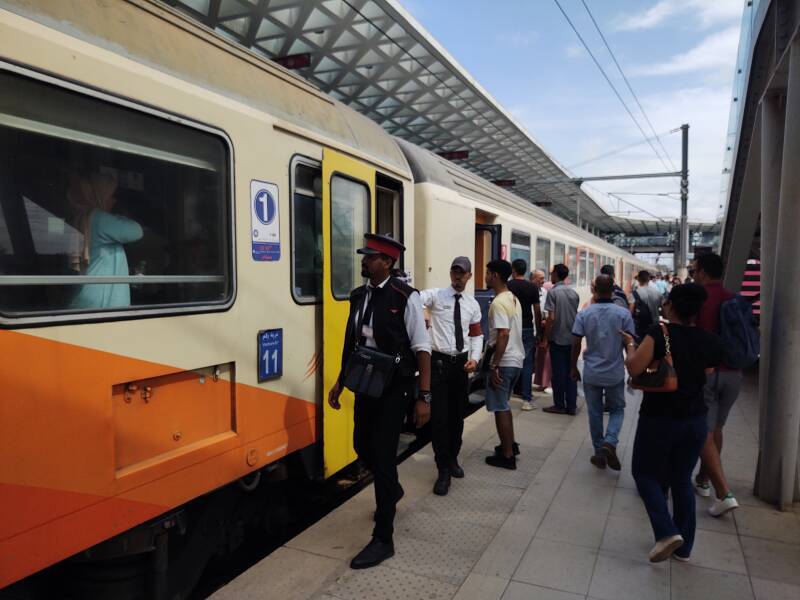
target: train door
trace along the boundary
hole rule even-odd
[[[322,205],[323,277],[322,282],[323,320],[323,452],[325,477],[332,475],[355,460],[356,456],[352,445],[353,431],[354,395],[347,389],[340,396],[341,410],[334,410],[327,404],[327,394],[339,375],[347,319],[349,312],[349,295],[352,289],[362,284],[360,257],[355,251],[363,245],[363,234],[375,230],[376,171],[367,164],[326,148],[323,153],[322,183],[323,199]]]
[[[475,290],[485,289],[485,265],[492,260],[501,258],[501,225],[497,224],[490,224],[476,223],[475,230],[475,264],[473,268],[475,279]]]

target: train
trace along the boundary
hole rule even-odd
[[[28,577],[58,564],[104,565],[93,590],[108,590],[114,577],[129,582],[114,597],[186,598],[209,556],[235,547],[242,522],[270,520],[270,487],[295,471],[310,479],[327,479],[352,463],[353,396],[343,394],[343,411],[333,412],[322,399],[338,372],[350,290],[362,283],[356,250],[366,232],[390,233],[408,247],[400,265],[416,289],[446,285],[450,261],[457,255],[469,256],[476,268],[470,291],[482,294],[484,264],[494,258],[523,258],[536,269],[566,262],[583,301],[589,297],[589,283],[602,264],[613,264],[626,285],[645,262],[435,154],[390,136],[377,124],[325,94],[291,72],[231,42],[166,5],[152,0],[0,0],[0,377],[0,588],[23,590]]]

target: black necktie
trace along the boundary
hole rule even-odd
[[[463,350],[464,346],[463,332],[461,318],[460,299],[462,294],[455,294],[454,319],[456,346],[457,351],[460,352]]]

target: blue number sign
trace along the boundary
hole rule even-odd
[[[277,378],[282,376],[282,329],[272,329],[268,330],[258,331],[258,381],[261,382]]]

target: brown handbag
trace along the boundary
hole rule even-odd
[[[671,352],[669,334],[666,325],[660,324],[665,343],[665,356],[661,359],[654,360],[643,372],[638,375],[631,378],[630,384],[632,388],[652,393],[664,393],[673,392],[678,389],[678,381],[677,374],[674,368]]]

